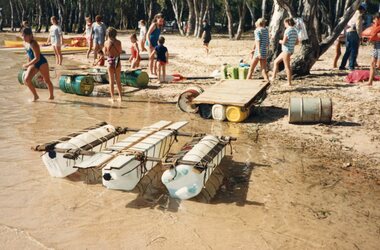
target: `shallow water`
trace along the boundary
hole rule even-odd
[[[237,248],[243,249],[304,248],[351,248],[356,244],[371,248],[376,246],[376,227],[366,224],[361,205],[352,210],[352,203],[359,204],[372,195],[364,193],[346,200],[350,196],[345,185],[334,191],[313,186],[323,175],[322,170],[309,170],[313,166],[321,164],[321,160],[305,155],[298,149],[289,149],[273,135],[260,135],[259,143],[255,143],[255,134],[247,133],[247,127],[256,125],[240,125],[203,120],[195,116],[182,113],[173,105],[146,103],[132,103],[110,104],[106,98],[83,97],[65,94],[55,89],[56,100],[47,102],[47,90],[38,90],[41,99],[36,103],[30,103],[31,94],[27,88],[18,84],[16,77],[24,57],[8,52],[0,52],[0,111],[1,137],[0,152],[0,238],[7,248],[28,249],[53,248],[63,249],[70,248],[129,249],[152,248],[218,249]],[[102,121],[115,125],[137,128],[151,124],[159,120],[186,120],[190,122],[183,130],[189,132],[204,132],[238,137],[238,141],[233,144],[233,155],[226,158],[221,167],[226,176],[224,184],[210,204],[193,201],[178,201],[165,198],[160,194],[151,199],[139,198],[137,193],[107,190],[100,184],[86,184],[78,178],[59,179],[50,177],[38,154],[30,150],[31,146],[52,140]],[[367,211],[376,211],[374,204],[367,204]],[[327,217],[322,219],[315,218],[321,214]],[[344,232],[347,227],[352,227],[351,232]],[[59,79],[53,79],[56,86]],[[186,140],[181,138],[181,144]],[[369,232],[363,236],[363,231]]]

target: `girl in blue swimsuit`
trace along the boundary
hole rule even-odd
[[[154,18],[153,22],[150,27],[147,33],[146,38],[147,38],[146,45],[149,46],[149,56],[150,54],[149,61],[149,66],[150,74],[153,75],[157,75],[157,66],[154,59],[154,54],[155,48],[158,44],[158,40],[160,36],[161,32],[161,28],[164,24],[164,19],[162,14],[157,14]]]
[[[33,34],[31,28],[25,28],[22,32],[23,39],[25,43],[26,47],[26,51],[28,56],[28,62],[22,66],[27,69],[25,74],[24,81],[25,85],[30,89],[34,97],[33,101],[37,101],[39,98],[35,88],[32,83],[32,79],[39,71],[43,77],[44,81],[47,85],[49,92],[49,100],[54,100],[53,90],[53,86],[49,74],[49,68],[48,63],[46,59],[40,52],[40,48],[38,44],[34,39]]]

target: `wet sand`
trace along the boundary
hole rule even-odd
[[[377,249],[379,244],[380,226],[379,137],[380,139],[379,84],[372,88],[348,85],[342,82],[342,76],[328,70],[332,53],[328,52],[316,66],[312,76],[295,82],[295,87],[287,87],[283,81],[272,87],[269,96],[248,121],[242,124],[222,123],[183,113],[170,104],[124,102],[112,105],[106,98],[82,97],[65,94],[55,89],[56,100],[49,103],[47,90],[39,90],[41,101],[34,103],[27,102],[31,95],[27,89],[17,83],[16,75],[25,57],[9,52],[1,52],[0,99],[1,122],[0,169],[0,236],[4,249],[121,249],[178,249],[290,249]],[[180,202],[169,198],[163,193],[139,197],[136,192],[122,192],[104,189],[100,183],[84,183],[85,172],[63,179],[50,177],[38,154],[30,150],[31,146],[48,141],[102,121],[121,126],[140,127],[162,120],[189,120],[183,131],[229,135],[239,137],[233,145],[233,154],[220,166],[225,176],[223,186],[209,204],[193,200]],[[177,44],[185,45],[185,53],[170,61],[169,72],[197,75],[206,75],[219,68],[221,62],[236,63],[249,52],[251,41],[229,41],[225,39],[216,39],[211,42],[212,52],[208,57],[199,49],[190,48],[201,41],[167,36],[169,52],[182,53]],[[334,103],[334,125],[289,126],[286,116],[289,96],[332,96]],[[131,98],[147,98],[172,101],[188,84],[169,85],[135,92]],[[359,58],[359,65],[368,65],[369,56]],[[65,56],[70,59],[80,60],[82,56]],[[362,50],[363,55],[370,55],[368,47]],[[48,57],[49,62],[54,62],[53,57]],[[58,79],[54,78],[53,83],[57,85]],[[207,88],[208,84],[198,83]]]

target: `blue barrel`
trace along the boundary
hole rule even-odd
[[[211,119],[212,117],[212,106],[214,105],[208,104],[201,104],[197,107],[199,108],[199,113],[202,118],[207,119]]]

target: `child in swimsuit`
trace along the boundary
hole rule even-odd
[[[29,88],[32,93],[34,97],[33,101],[38,101],[39,97],[34,86],[33,87],[32,81],[33,77],[39,72],[40,72],[48,88],[50,96],[49,95],[49,100],[54,100],[53,90],[53,86],[49,74],[49,68],[48,63],[45,57],[40,53],[40,49],[39,45],[36,40],[34,40],[33,34],[31,28],[25,28],[22,32],[22,36],[26,46],[26,50],[28,57],[28,63],[24,64],[23,67],[26,68],[26,73],[24,79],[24,84]]]
[[[147,33],[145,20],[140,20],[139,23],[140,32],[139,36],[141,51],[143,52],[148,50],[145,48],[146,38],[146,33]]]
[[[288,81],[289,86],[291,85],[292,77],[291,61],[291,57],[294,52],[295,45],[297,45],[299,41],[298,40],[298,33],[296,29],[294,28],[295,22],[292,18],[287,18],[284,20],[284,24],[286,28],[283,39],[278,42],[282,45],[282,53],[275,59],[274,64],[272,79],[271,78],[272,82],[275,80],[278,72],[279,64],[282,62],[284,62],[285,69]]]
[[[209,52],[209,47],[208,47],[211,40],[211,26],[209,25],[207,19],[203,20],[203,31],[202,36],[204,49],[205,49],[207,55]]]
[[[269,79],[268,75],[266,71],[267,59],[267,54],[269,47],[269,34],[268,30],[265,26],[266,22],[264,18],[260,18],[256,21],[255,26],[256,24],[256,29],[254,33],[255,35],[255,41],[254,48],[251,53],[252,55],[252,60],[253,58],[247,77],[247,79],[252,79],[252,75],[258,63],[260,62],[261,71],[265,81],[269,81]]]
[[[165,41],[165,38],[162,36],[161,35],[158,41],[159,44],[156,46],[154,51],[153,51],[151,56],[157,55],[158,71],[158,81],[161,83],[166,82],[166,64],[168,64],[169,60],[168,62],[169,54],[167,49],[164,45]]]
[[[98,61],[92,65],[96,66],[104,66],[105,64],[105,58],[104,53],[101,49],[98,53]]]
[[[52,25],[49,30],[50,33],[48,38],[47,43],[52,45],[55,53],[56,63],[58,65],[62,65],[63,55],[62,57],[61,47],[63,43],[63,36],[61,27],[58,25],[58,21],[56,17],[52,15],[51,19],[51,23]]]
[[[132,44],[131,47],[131,57],[130,55],[129,61],[131,64],[131,68],[134,69],[139,68],[141,59],[139,51],[138,43],[137,42],[137,38],[136,34],[132,34],[130,38]]]
[[[108,39],[105,43],[105,53],[107,56],[109,81],[111,98],[111,102],[115,101],[114,100],[114,84],[116,80],[117,89],[119,96],[118,101],[122,101],[121,75],[120,56],[122,52],[122,46],[120,40],[116,39],[117,33],[116,29],[111,27],[107,29],[107,35]]]
[[[368,83],[367,81],[367,85],[371,86],[373,83],[374,78],[376,73],[376,67],[380,62],[380,41],[376,41],[372,43],[374,43],[374,47],[372,53],[372,60],[370,70],[370,77]],[[380,15],[378,12],[374,17],[374,23],[373,25],[374,29],[380,26]],[[378,32],[377,37],[380,38],[380,33],[379,34]]]
[[[147,33],[146,38],[146,45],[149,46],[149,55],[154,55],[155,49],[155,48],[158,44],[157,43],[161,33],[161,28],[164,24],[164,18],[162,14],[156,14],[152,23]],[[149,59],[149,70],[151,75],[157,75],[157,66],[155,63],[154,57],[150,56]]]
[[[87,43],[88,48],[87,55],[87,59],[88,59],[90,54],[92,50],[93,43],[92,42],[91,35],[92,37],[92,22],[90,17],[86,17],[85,20],[86,20],[86,24],[85,33],[84,31],[83,36],[85,36]]]
[[[94,62],[97,58],[97,53],[101,50],[103,49],[105,41],[106,30],[106,26],[105,25],[102,21],[102,17],[99,15],[98,14],[95,18],[96,22],[92,24],[92,31],[91,36],[93,41],[94,47]]]

